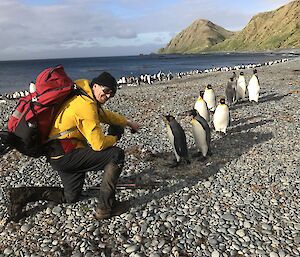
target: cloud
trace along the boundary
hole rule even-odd
[[[99,53],[106,54],[101,50],[105,49],[110,53],[122,54],[118,51],[110,51],[111,47],[122,46],[123,55],[127,54],[126,50],[130,49],[131,54],[135,48],[136,53],[148,51],[151,47],[143,48],[147,45],[152,47],[157,44],[161,45],[165,44],[176,34],[188,26],[195,20],[199,18],[207,19],[229,30],[238,30],[243,28],[254,14],[261,11],[271,10],[280,6],[286,0],[256,0],[246,3],[242,1],[234,2],[222,0],[211,1],[207,0],[124,0],[49,0],[45,1],[31,0],[0,0],[0,28],[1,32],[0,49],[0,58],[19,59],[23,56],[40,57],[44,51],[44,59],[51,53],[52,58],[57,52],[57,58],[69,54],[73,51],[74,56],[89,54],[99,47]]]

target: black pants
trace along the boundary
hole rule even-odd
[[[66,154],[62,157],[58,159],[48,159],[53,169],[57,170],[61,178],[64,189],[65,201],[70,203],[78,201],[82,191],[86,172],[88,171],[105,170],[100,188],[100,192],[106,192],[107,198],[114,198],[115,193],[114,189],[120,174],[124,164],[124,151],[117,147],[111,147],[102,151],[95,151],[90,148],[75,149]],[[104,199],[101,196],[99,205],[103,208],[112,208],[106,203],[112,203],[114,199]],[[119,169],[107,170],[104,168],[112,165],[116,165]]]

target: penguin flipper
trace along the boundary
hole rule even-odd
[[[174,143],[175,149],[178,155],[181,157],[187,158],[188,156],[188,151],[187,147],[186,136],[184,131],[182,127],[177,123],[176,126],[171,126],[172,131],[174,135],[177,135],[174,138]]]

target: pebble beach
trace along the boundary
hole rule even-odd
[[[216,93],[218,99],[225,96],[225,88],[232,71],[220,71],[190,75],[148,85],[122,87],[104,107],[122,114],[142,124],[141,130],[133,135],[128,129],[118,144],[126,152],[126,163],[121,177],[134,177],[146,183],[153,180],[162,182],[158,188],[127,190],[117,190],[117,200],[130,200],[132,207],[128,212],[104,221],[96,221],[93,216],[94,209],[97,204],[97,191],[88,189],[101,183],[102,171],[91,171],[86,175],[85,191],[82,200],[74,204],[62,204],[53,206],[44,201],[28,204],[26,208],[28,215],[17,223],[8,220],[6,205],[8,200],[4,189],[8,187],[31,186],[62,186],[58,175],[43,158],[35,159],[24,156],[14,150],[1,157],[0,184],[0,257],[8,256],[37,257],[47,256],[52,257],[66,256],[79,257],[124,257],[184,257],[188,256],[235,257],[257,256],[266,257],[283,257],[300,256],[300,123],[300,57],[288,61],[268,66],[257,67],[261,90],[258,104],[250,103],[247,99],[230,107],[231,123],[226,135],[222,135],[212,130],[212,156],[203,162],[192,156],[196,151],[191,126],[191,117],[185,116],[184,112],[193,108],[200,90],[204,90],[207,84],[211,84]],[[170,168],[169,164],[174,156],[162,117],[166,114],[172,114],[182,126],[186,134],[191,164]],[[0,125],[4,128],[9,116],[16,104],[16,100],[6,100],[0,102]],[[244,69],[247,84],[253,69]]]

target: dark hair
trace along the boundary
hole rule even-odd
[[[103,72],[97,77],[93,78],[93,79],[90,84],[90,87],[93,87],[94,84],[96,84],[104,86],[110,88],[114,94],[116,93],[118,86],[116,79],[109,73],[107,72]]]

